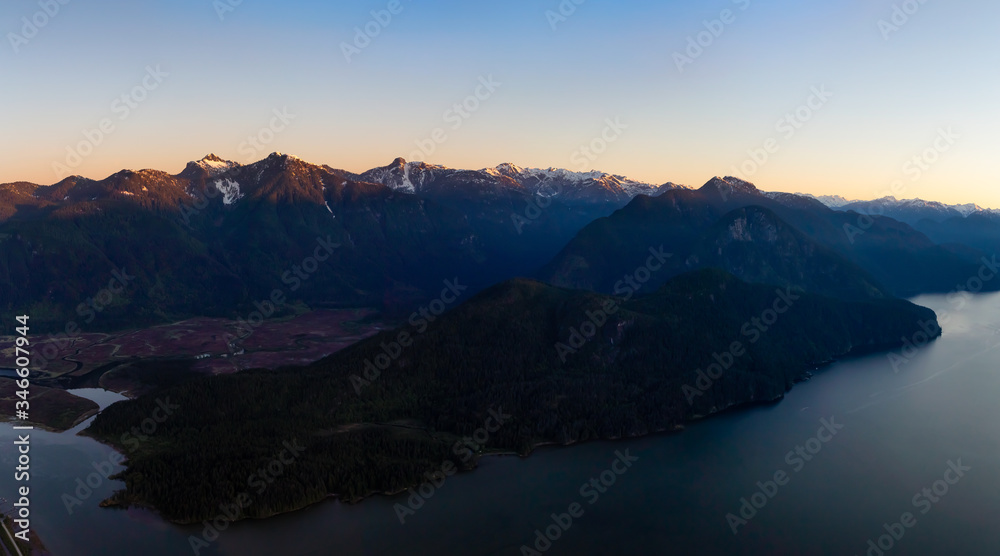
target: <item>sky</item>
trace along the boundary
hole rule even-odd
[[[656,184],[671,182],[699,186],[714,176],[736,175],[765,190],[841,195],[855,200],[894,196],[1000,207],[1000,188],[996,187],[999,134],[1000,3],[978,0],[772,0],[707,0],[684,2],[633,0],[545,0],[493,2],[386,0],[335,2],[304,0],[172,0],[168,3],[109,0],[10,0],[0,4],[0,182],[27,181],[49,185],[72,173],[98,179],[124,168],[155,168],[175,173],[209,153],[247,164],[277,151],[356,172],[387,164],[397,157],[477,170],[509,161],[521,166],[605,171]]]

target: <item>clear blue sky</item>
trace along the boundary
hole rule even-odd
[[[379,34],[348,63],[342,49],[389,1],[344,2],[245,0],[220,18],[214,0],[139,2],[120,0],[69,0],[53,17],[41,17],[38,1],[14,0],[0,4],[0,103],[0,169],[0,181],[56,182],[56,161],[75,174],[101,178],[122,168],[157,168],[175,172],[209,152],[245,163],[279,150],[316,162],[358,171],[411,155],[441,127],[443,141],[421,159],[454,167],[480,168],[508,161],[524,166],[595,168],[657,183],[671,181],[697,185],[742,166],[750,150],[772,147],[766,163],[744,175],[765,189],[875,197],[899,179],[902,196],[1000,207],[996,162],[1000,149],[997,69],[1000,65],[1000,4],[983,0],[887,0],[807,1],[719,0],[688,2],[586,0],[554,28],[546,12],[559,10],[560,0],[478,2],[402,0],[389,25],[369,24]],[[702,52],[679,70],[675,55],[728,8],[734,14]],[[489,75],[500,85],[466,117],[445,111],[467,98]],[[809,102],[812,88],[822,86],[832,93],[802,122],[775,127],[779,119]],[[880,30],[879,20],[891,21],[894,5],[919,8],[896,30]],[[148,66],[170,75],[145,81],[156,89],[140,90],[130,106],[119,99],[142,84]],[[79,145],[107,117],[114,129],[95,146]],[[599,155],[578,151],[602,135],[613,139]],[[22,42],[23,17],[47,22]],[[933,163],[905,166],[910,158],[926,152]],[[932,150],[941,129],[958,136]],[[628,126],[618,132],[605,131],[607,118]],[[273,113],[285,109],[295,117],[284,125]],[[256,148],[245,141],[252,135],[265,140]],[[68,160],[67,147],[87,156]],[[261,131],[275,121],[280,132]]]

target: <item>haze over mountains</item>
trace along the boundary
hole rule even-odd
[[[957,217],[967,217],[973,214],[984,213],[994,214],[1000,212],[995,209],[987,209],[973,203],[954,205],[949,205],[934,201],[925,201],[921,199],[898,199],[892,195],[869,201],[848,200],[840,196],[819,196],[805,195],[816,199],[831,208],[847,211],[852,210],[860,213],[887,216],[912,224],[924,219],[939,221]]]
[[[963,244],[992,253],[1000,250],[1000,210],[984,208],[973,203],[957,205],[949,205],[942,203],[917,199],[900,200],[891,196],[869,201],[850,201],[838,196],[815,197],[831,208],[843,211],[853,211],[861,214],[886,216],[908,224],[937,243]]]

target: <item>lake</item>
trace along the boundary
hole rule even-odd
[[[352,506],[332,501],[268,520],[234,524],[201,554],[250,555],[397,555],[520,555],[522,546],[536,543],[536,531],[548,529],[555,540],[538,541],[544,554],[923,555],[994,555],[1000,553],[1000,534],[995,524],[1000,506],[1000,294],[979,296],[943,324],[944,336],[894,367],[884,352],[836,362],[792,390],[781,403],[732,412],[690,425],[683,433],[538,450],[530,458],[486,457],[477,471],[451,477],[402,525],[393,508],[409,496],[377,497]],[[149,511],[99,509],[96,504],[122,484],[103,480],[70,516],[62,500],[108,459],[109,448],[73,434],[89,423],[67,433],[32,432],[33,526],[55,555],[192,555],[187,538],[201,529],[166,524]],[[913,301],[939,311],[955,309],[943,296],[923,296]],[[119,398],[99,390],[80,393],[105,405]],[[572,507],[577,516],[564,532],[551,515],[567,514]],[[14,432],[8,424],[0,428],[0,441],[9,447]],[[4,449],[1,466],[13,469],[12,450]],[[0,483],[7,493],[12,487],[12,473],[3,472]],[[620,464],[616,452],[635,460]],[[593,478],[597,486],[580,489]]]

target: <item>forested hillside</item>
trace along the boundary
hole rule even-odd
[[[557,288],[533,281],[515,280],[492,287],[432,323],[383,333],[306,368],[251,372],[200,379],[107,408],[86,432],[120,447],[122,435],[152,413],[163,399],[179,408],[148,440],[127,453],[126,490],[116,495],[113,503],[151,505],[175,522],[196,522],[216,515],[219,507],[247,488],[247,477],[276,457],[286,442],[299,442],[305,449],[277,480],[281,488],[263,488],[239,517],[260,517],[314,503],[332,493],[348,500],[414,485],[447,461],[461,468],[475,463],[456,441],[485,426],[496,412],[511,416],[474,452],[513,451],[526,455],[539,443],[627,437],[669,430],[689,420],[738,405],[778,399],[819,364],[859,349],[898,344],[923,329],[936,330],[935,313],[902,300],[841,301],[792,289],[748,284],[716,269],[681,275],[652,295],[628,299]]]

